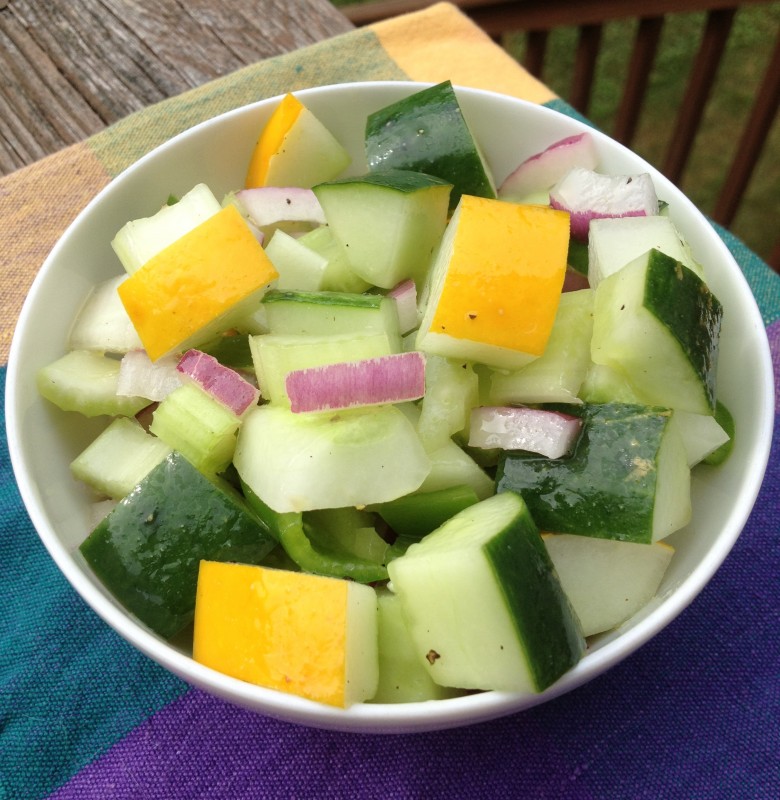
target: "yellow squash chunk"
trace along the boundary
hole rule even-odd
[[[236,208],[229,205],[174,242],[148,261],[117,288],[121,300],[151,360],[198,345],[221,332],[256,305],[270,283],[278,277],[277,272]]]
[[[416,343],[418,349],[451,358],[460,358],[500,368],[518,369],[543,354],[555,319],[566,269],[569,235],[569,214],[542,206],[524,205],[464,195],[449,224],[431,272],[428,301]]]
[[[293,95],[288,93],[276,108],[263,130],[252,153],[245,181],[246,188],[269,186],[310,188],[316,184],[335,178],[351,161],[349,154],[317,117]]]
[[[377,602],[376,593],[372,587],[350,581],[257,566],[201,561],[196,601],[193,654],[195,660],[224,674],[258,685],[339,707],[345,707],[372,697],[378,686]]]

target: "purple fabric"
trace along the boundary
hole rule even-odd
[[[776,413],[780,413],[780,321],[772,324],[767,327],[767,335],[770,346],[771,353],[775,378],[775,409]]]

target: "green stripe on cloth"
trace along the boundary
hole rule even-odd
[[[134,113],[91,138],[87,144],[112,177],[117,175],[148,152],[177,134],[201,122],[228,111],[270,97],[311,87],[356,81],[389,80],[408,80],[408,76],[389,57],[372,31],[364,29],[344,34],[297,51],[245,67],[225,77]]]
[[[780,319],[780,281],[777,274],[755,253],[733,234],[718,224],[713,225],[722,238],[742,270],[749,283],[758,304],[764,322],[767,327]]]
[[[545,103],[544,102],[544,107],[550,108],[558,112],[575,119],[593,128],[597,128],[592,122],[580,113],[572,106],[567,102],[561,99],[557,98]]]
[[[188,687],[126,643],[80,600],[43,548],[22,505],[10,465],[5,427],[0,435],[0,536],[3,542],[3,557],[0,561],[0,581],[6,601],[0,605],[0,800],[33,800],[46,795],[73,775],[74,769],[86,765],[161,707],[184,693]],[[5,396],[6,367],[0,368],[0,398]]]

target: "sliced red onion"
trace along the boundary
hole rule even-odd
[[[522,450],[540,454],[550,458],[559,458],[571,452],[579,436],[582,424],[581,419],[561,412],[523,407],[480,407],[471,410],[469,446],[487,449],[498,448],[508,450]]]
[[[343,409],[364,406],[403,402],[419,399],[425,393],[425,361],[422,353],[414,351],[349,362],[345,362],[291,371],[286,377],[286,390],[291,402],[291,409],[295,413]]]
[[[597,167],[598,160],[594,140],[587,131],[560,140],[522,162],[504,181],[499,188],[498,195],[501,199],[520,199],[535,193],[548,191],[572,169],[578,167],[593,170]]]
[[[177,369],[182,375],[196,383],[213,397],[233,411],[237,416],[241,416],[251,407],[257,404],[260,394],[258,389],[245,379],[236,371],[223,365],[212,356],[197,350],[189,350],[179,360]]]
[[[388,296],[395,298],[398,313],[400,332],[403,335],[414,329],[418,326],[417,311],[417,296],[416,285],[412,279],[407,279],[400,283],[388,292]]]
[[[571,217],[571,234],[576,239],[586,242],[591,219],[602,218],[658,215],[658,199],[649,173],[618,176],[605,175],[577,167],[568,172],[550,191],[550,205],[554,208],[568,212]]]
[[[117,394],[123,396],[138,396],[154,401],[160,401],[180,385],[181,381],[176,368],[177,360],[175,356],[169,356],[161,358],[153,362],[144,350],[137,349],[127,352],[121,359],[118,379]]]
[[[312,190],[296,187],[283,188],[270,186],[239,190],[235,194],[236,201],[257,228],[268,237],[276,227],[281,227],[291,234],[298,230],[303,230],[325,224],[325,216],[318,200]]]

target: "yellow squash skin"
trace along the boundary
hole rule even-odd
[[[262,295],[270,282],[278,277],[278,273],[236,208],[229,205],[174,242],[148,261],[118,288],[121,300],[149,356],[153,360],[194,345],[199,338],[203,340],[219,332],[219,327],[231,314]]]
[[[276,108],[259,138],[251,157],[245,181],[245,188],[261,187],[266,185],[270,162],[273,157],[281,150],[285,137],[297,120],[304,107],[297,98],[288,93]]]
[[[349,591],[374,592],[371,588],[343,580],[256,566],[202,561],[200,568],[196,604],[193,655],[196,661],[228,675],[262,686],[334,706],[345,707],[352,702],[348,661]]]
[[[417,345],[437,353],[437,338],[446,337],[444,356],[457,357],[458,342],[465,343],[462,356],[500,367],[511,367],[516,353],[519,365],[544,353],[556,314],[566,269],[569,235],[569,214],[543,206],[524,205],[465,195],[450,225],[454,225],[448,261],[434,265],[434,269],[445,273],[433,276],[434,293],[440,286],[438,297],[434,294],[435,309]]]

